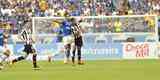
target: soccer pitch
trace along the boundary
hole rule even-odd
[[[160,78],[160,61],[158,60],[120,60],[116,61],[112,60],[105,60],[103,61],[87,61],[86,60],[85,65],[79,65],[73,66],[70,64],[62,64],[64,63],[60,61],[56,61],[51,63],[43,61],[38,62],[38,63],[41,68],[41,70],[32,70],[32,63],[27,61],[20,62],[9,67],[9,66],[4,69],[0,71],[0,80],[159,80]]]

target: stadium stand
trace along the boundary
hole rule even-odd
[[[134,15],[153,14],[160,15],[160,1],[158,0],[115,0],[0,0],[0,22],[1,26],[9,28],[9,29],[12,28],[12,33],[15,34],[19,33],[20,30],[24,28],[26,24],[30,24],[27,22],[31,21],[31,17],[37,17],[56,16],[66,16],[66,13],[71,16],[92,16],[111,15]]]

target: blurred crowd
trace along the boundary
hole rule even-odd
[[[60,16],[92,16],[111,15],[134,15],[153,14],[160,15],[160,0],[0,0],[0,27],[3,28],[8,29],[12,29],[12,33],[16,34],[24,28],[25,28],[29,25],[31,25],[31,17],[35,17]]]
[[[102,17],[95,18],[97,17],[92,17],[80,19],[82,22],[79,23],[80,26],[84,29],[85,29],[85,33],[106,33],[110,32],[114,33],[114,32],[118,33],[123,32],[155,32],[155,20],[154,16],[150,16],[136,17],[105,17],[105,15],[102,19]],[[34,19],[34,26],[36,30],[36,34],[51,34],[55,33],[55,34],[59,33],[59,28],[64,25],[63,24],[64,19],[54,19],[56,18],[49,19],[45,18],[41,19],[42,18],[38,18]],[[74,18],[77,20],[78,20],[79,17]]]

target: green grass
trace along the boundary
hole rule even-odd
[[[25,62],[20,62],[11,66],[12,67],[7,67],[3,70],[0,71],[0,80],[160,80],[160,61],[158,60],[123,60],[115,61],[109,60],[110,61],[105,60],[107,61],[88,61],[84,64],[86,65],[79,65],[73,66],[70,64],[63,64],[63,63],[59,61],[50,63],[42,61],[38,63],[41,68],[41,70],[32,70],[32,64],[33,63],[24,61]]]

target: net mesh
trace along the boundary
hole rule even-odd
[[[134,42],[154,42],[158,41],[157,30],[156,21],[156,17],[153,15],[135,15],[137,16],[131,15],[133,16],[94,16],[76,17],[71,17],[74,18],[78,21],[81,20],[80,26],[82,26],[85,30],[84,36],[84,40],[88,43],[93,42],[103,42],[103,40],[107,40],[113,42],[127,42],[125,41]],[[59,40],[56,38],[59,37],[59,30],[62,24],[62,22],[67,18],[63,17],[34,17],[32,21],[33,25],[33,33],[36,37],[37,42],[46,43],[47,43],[46,40],[49,43],[54,42],[55,42],[55,39]],[[112,39],[113,40],[108,40],[108,39]],[[91,39],[92,41],[89,40]]]

